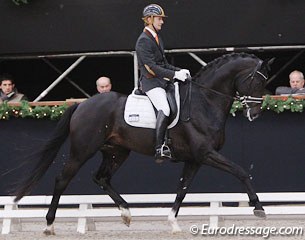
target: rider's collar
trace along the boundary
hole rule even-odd
[[[152,35],[154,38],[155,38],[157,34],[156,33],[156,32],[151,29],[150,28],[146,26],[145,29],[149,31]]]

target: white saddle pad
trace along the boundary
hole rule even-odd
[[[126,123],[132,126],[137,127],[156,129],[156,116],[153,105],[147,96],[134,94],[135,89],[133,92],[128,96],[127,101],[125,106],[124,117]],[[178,112],[176,117],[173,121],[167,128],[173,128],[177,123],[179,118],[180,112],[180,102],[179,87],[178,83],[175,83],[175,97],[177,105]]]

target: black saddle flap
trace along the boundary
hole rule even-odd
[[[167,87],[166,90],[167,94],[167,98],[170,108],[170,112],[169,121],[171,122],[176,118],[178,111],[178,109],[175,97],[175,88],[174,84],[170,83]]]

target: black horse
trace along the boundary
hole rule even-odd
[[[265,217],[264,210],[250,182],[249,175],[239,166],[228,160],[217,151],[223,146],[225,125],[233,101],[237,95],[244,105],[244,114],[251,120],[257,118],[261,111],[262,97],[266,82],[268,72],[271,61],[263,61],[253,55],[242,53],[225,55],[214,60],[200,70],[192,80],[180,85],[180,91],[182,108],[181,113],[184,117],[184,122],[181,118],[177,125],[169,130],[171,141],[171,148],[176,160],[184,163],[183,172],[180,179],[176,198],[168,219],[174,231],[180,231],[176,218],[181,204],[195,175],[202,164],[212,166],[230,173],[239,179],[244,185],[249,197],[250,203],[254,207],[254,214],[259,217]],[[37,164],[16,192],[15,202],[19,200],[25,195],[30,193],[33,188],[45,173],[51,164],[65,139],[70,135],[71,145],[70,158],[64,167],[62,172],[56,179],[52,201],[46,217],[47,223],[46,234],[54,234],[53,224],[59,200],[70,181],[76,174],[84,163],[94,155],[97,151],[101,151],[103,155],[103,160],[93,179],[113,200],[122,212],[122,218],[125,224],[129,225],[131,219],[128,204],[111,185],[111,178],[126,159],[131,151],[154,156],[154,130],[132,127],[126,124],[123,118],[126,96],[115,92],[96,95],[81,103],[68,108],[59,122],[53,135],[35,156],[38,160]]]

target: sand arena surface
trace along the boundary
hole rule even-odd
[[[161,240],[168,240],[203,239],[208,237],[210,239],[235,239],[240,240],[265,239],[280,240],[287,239],[292,240],[301,239],[305,239],[305,218],[295,219],[290,218],[281,220],[275,219],[260,220],[254,219],[241,220],[237,218],[233,219],[226,219],[220,226],[228,229],[233,226],[235,227],[253,227],[257,229],[268,229],[268,227],[275,227],[277,230],[284,226],[288,231],[290,227],[303,227],[303,234],[299,235],[271,236],[268,238],[261,235],[237,235],[219,234],[216,236],[198,234],[194,235],[190,233],[191,226],[195,225],[201,228],[203,224],[208,224],[208,220],[204,219],[188,217],[180,217],[178,222],[182,230],[182,232],[174,234],[171,233],[171,227],[168,223],[166,217],[163,218],[140,218],[134,219],[129,227],[125,226],[119,218],[112,218],[96,222],[96,231],[87,231],[86,234],[80,234],[76,232],[77,222],[69,222],[61,220],[55,222],[55,236],[45,236],[42,232],[46,225],[45,220],[39,221],[38,220],[22,222],[22,232],[13,231],[11,234],[5,235],[0,235],[0,240],[26,240],[24,239],[35,240],[41,239],[50,240],[71,240],[94,239],[98,240],[102,239],[113,240],[137,240],[135,239],[148,240],[154,239]]]

